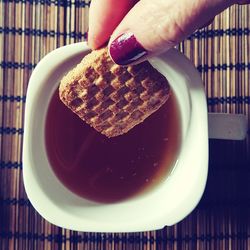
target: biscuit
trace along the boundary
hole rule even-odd
[[[137,65],[127,66],[121,66],[114,64],[108,54],[107,48],[96,50],[85,56],[81,62],[62,79],[59,88],[59,94],[62,102],[88,124],[107,137],[112,137],[124,134],[138,124],[142,122],[149,116],[161,107],[167,100],[170,94],[170,88],[168,82],[165,77],[161,74],[146,61]]]

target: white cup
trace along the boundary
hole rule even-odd
[[[113,204],[100,204],[89,201],[76,195],[70,191],[58,180],[51,167],[46,153],[45,142],[45,120],[49,102],[63,75],[80,61],[86,53],[90,53],[86,43],[78,43],[59,48],[46,55],[38,64],[31,76],[28,88],[26,103],[23,152],[23,172],[25,189],[32,205],[46,220],[58,226],[69,229],[81,231],[104,232],[130,232],[160,229],[166,225],[172,225],[178,222],[188,215],[195,208],[203,193],[207,177],[208,167],[208,127],[206,99],[201,79],[199,74],[189,60],[176,50],[172,50],[165,54],[150,60],[151,64],[166,76],[176,96],[180,109],[181,116],[182,142],[175,168],[168,177],[150,192]]]

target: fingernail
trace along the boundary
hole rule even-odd
[[[137,41],[133,33],[129,32],[128,32],[121,35],[114,40],[112,42],[109,47],[109,53],[112,59],[116,64],[121,65],[127,65],[131,63],[133,63],[144,56],[148,54],[147,50]]]

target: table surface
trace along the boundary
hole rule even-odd
[[[52,50],[63,45],[85,40],[88,23],[89,1],[25,0],[2,0],[0,6],[0,147],[0,249],[117,249],[238,249],[250,249],[250,138],[249,133],[245,141],[231,141],[209,140],[209,174],[206,189],[202,199],[195,210],[181,222],[176,225],[155,231],[136,233],[85,233],[67,230],[55,226],[47,222],[34,210],[27,197],[24,189],[22,175],[22,155],[23,125],[26,94],[29,78],[35,66],[42,57]],[[233,6],[218,16],[210,26],[196,32],[178,46],[179,50],[192,60],[202,77],[207,95],[209,112],[244,113],[250,121],[250,6]]]

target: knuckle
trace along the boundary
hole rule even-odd
[[[163,42],[171,45],[172,46],[173,46],[179,43],[185,36],[185,32],[182,26],[176,19],[171,19],[173,20],[169,21],[168,20],[164,22],[164,20],[160,25],[158,31],[158,35]]]

